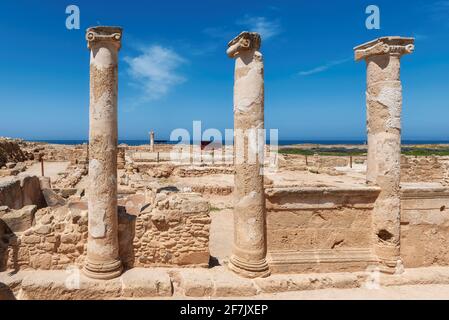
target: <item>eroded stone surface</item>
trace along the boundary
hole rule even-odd
[[[265,215],[264,185],[262,172],[263,156],[260,150],[264,150],[264,141],[259,140],[257,130],[264,129],[264,97],[263,58],[260,52],[260,35],[256,33],[243,32],[229,43],[228,56],[236,59],[235,66],[234,101],[234,128],[235,146],[234,161],[235,165],[234,186],[234,237],[233,254],[230,260],[230,268],[236,272],[250,278],[269,275],[269,270],[266,260]]]

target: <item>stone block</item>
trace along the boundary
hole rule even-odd
[[[173,292],[171,280],[167,272],[161,269],[152,269],[134,268],[127,271],[121,276],[123,287],[123,296],[126,297],[142,298],[157,297],[167,297],[172,296]]]
[[[347,289],[352,288],[358,288],[360,285],[358,277],[354,274],[350,273],[342,273],[338,274],[296,274],[274,275],[267,278],[254,279],[256,284],[261,290],[264,293],[270,293],[294,291],[315,290],[329,288]]]
[[[211,270],[213,279],[215,285],[215,289],[213,295],[215,297],[245,297],[254,296],[258,293],[253,281],[239,276],[233,273],[228,270],[223,270],[223,267],[219,267]]]
[[[181,284],[180,285],[182,289],[185,296],[190,297],[211,297],[214,292],[214,285],[213,280],[209,271],[200,270],[196,269],[184,269],[179,272]]]
[[[105,281],[99,280],[95,280],[88,278],[78,269],[67,270],[58,271],[54,270],[50,271],[36,271],[29,275],[24,277],[22,284],[22,298],[30,300],[88,300],[111,299],[121,297],[122,286],[120,278]]]
[[[51,189],[43,189],[42,192],[44,196],[47,206],[52,207],[58,206],[62,206],[66,203],[65,199],[56,193]]]
[[[32,227],[33,226],[35,213],[37,212],[37,205],[30,205],[26,206],[19,210],[12,211],[3,215],[2,218],[3,220],[13,232],[22,232]]]

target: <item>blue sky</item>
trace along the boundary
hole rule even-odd
[[[232,100],[234,62],[225,55],[227,43],[242,30],[259,31],[263,37],[261,50],[265,59],[265,116],[267,128],[278,128],[280,139],[356,139],[365,137],[365,64],[353,62],[353,47],[380,36],[395,35],[416,37],[416,52],[402,59],[402,78],[404,90],[403,121],[403,137],[407,139],[449,139],[449,0],[423,1],[343,1],[232,1],[228,0],[192,1],[146,1],[138,0],[116,1],[101,0],[53,1],[2,0],[0,4],[0,35],[4,45],[0,53],[0,135],[33,139],[85,139],[88,134],[89,58],[84,30],[95,25],[118,25],[124,28],[123,46],[120,52],[119,79],[119,135],[121,139],[147,139],[147,133],[152,127],[160,139],[167,138],[172,130],[179,128],[191,129],[193,120],[202,120],[203,129],[214,128],[222,130],[233,127]],[[69,30],[65,28],[66,7],[71,4],[78,5],[81,15],[81,30]],[[365,8],[371,4],[379,6],[381,13],[381,30],[367,30]]]

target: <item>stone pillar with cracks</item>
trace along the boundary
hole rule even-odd
[[[229,268],[235,272],[247,278],[265,277],[271,274],[266,260],[267,247],[266,242],[266,217],[263,172],[263,159],[264,137],[259,136],[264,128],[264,92],[263,57],[259,51],[261,42],[259,33],[243,32],[234,39],[228,45],[227,55],[235,60],[234,107],[234,142],[235,146],[234,157],[235,165],[234,188],[234,238],[233,253],[230,259]]]
[[[88,217],[88,227],[89,231],[86,262],[83,271],[88,277],[96,279],[110,279],[120,276],[123,267],[119,257],[117,197],[117,146],[118,142],[117,125],[118,64],[118,52],[121,46],[122,29],[117,27],[108,27],[100,26],[87,29],[86,37],[91,54],[90,59],[90,89],[89,170]]]
[[[400,175],[401,141],[402,84],[400,78],[400,59],[403,55],[412,53],[414,49],[414,38],[383,37],[354,48],[356,61],[364,59],[367,64],[367,90],[366,94],[367,114],[368,153],[367,168],[367,184],[378,185],[381,189],[381,193],[376,201],[373,213],[373,225],[374,249],[379,261],[381,271],[385,273],[395,273],[403,269],[400,254]]]

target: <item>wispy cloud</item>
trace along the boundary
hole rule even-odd
[[[421,40],[426,40],[430,37],[428,35],[424,34],[414,34],[413,36],[416,40],[423,41]]]
[[[166,96],[173,87],[186,81],[186,78],[179,73],[179,67],[186,63],[187,61],[171,49],[158,45],[151,45],[140,49],[140,54],[135,57],[125,57],[124,60],[128,63],[129,67],[128,71],[133,79],[143,89],[143,96],[141,97],[143,101],[156,100]]]
[[[301,71],[298,74],[302,76],[307,76],[319,73],[326,71],[331,68],[335,66],[340,65],[344,63],[348,62],[352,60],[352,58],[345,58],[347,59],[335,60],[309,70]]]
[[[257,32],[260,34],[263,40],[267,40],[281,33],[281,28],[279,20],[270,20],[265,17],[260,17],[262,16],[256,17],[246,15],[242,20],[237,21],[237,24],[245,26],[250,30],[247,31]]]
[[[230,30],[229,28],[223,27],[208,27],[203,30],[203,33],[212,38],[221,40],[225,39],[230,40],[230,38],[234,35],[234,31]]]
[[[429,13],[431,18],[436,21],[441,23],[447,26],[449,26],[449,0],[441,0],[434,3],[426,5],[427,10]]]

